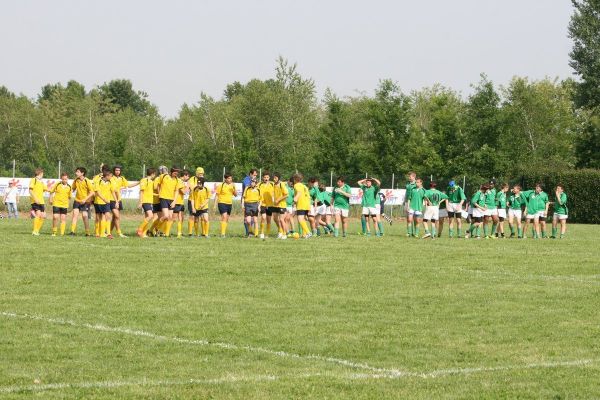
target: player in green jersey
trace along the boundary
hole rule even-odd
[[[505,238],[504,227],[504,222],[507,216],[506,212],[507,202],[507,193],[510,186],[506,183],[501,184],[501,190],[497,192],[496,197],[496,202],[497,214],[498,222],[496,231],[494,236]]]
[[[409,222],[410,217],[409,213],[410,209],[410,203],[412,191],[416,188],[416,172],[409,172],[408,177],[407,175],[408,181],[405,186],[406,190],[405,195],[404,209],[406,213],[407,221],[407,236],[411,236],[413,231],[415,227],[414,224],[409,228]]]
[[[339,236],[340,225],[342,228],[342,236],[345,237],[348,229],[348,224],[347,220],[349,213],[350,203],[350,199],[352,195],[350,186],[345,183],[345,179],[343,176],[339,176],[336,181],[336,186],[332,194],[333,212],[335,217],[334,234],[335,238]]]
[[[517,232],[517,236],[519,239],[523,237],[522,222],[522,206],[525,202],[521,195],[521,186],[517,184],[512,187],[511,193],[512,193],[508,199],[508,204],[509,208],[508,213],[508,220],[509,226],[511,233],[510,238],[515,238],[515,220],[516,222]]]
[[[293,179],[291,177],[288,181],[288,195],[286,201],[286,206],[285,223],[288,230],[288,237],[291,237],[295,231],[295,226],[294,219],[295,215],[294,202],[294,197],[295,195]]]
[[[527,213],[524,231],[525,233],[532,222],[532,234],[535,239],[547,237],[545,232],[546,224],[545,219],[548,211],[549,203],[547,194],[543,191],[541,183],[537,183],[534,190],[530,190],[521,192],[521,196],[526,200],[527,208],[526,206]]]
[[[484,214],[484,219],[483,228],[485,239],[494,238],[496,237],[494,236],[498,221],[498,218],[496,204],[496,197],[495,180],[493,179],[489,181],[488,186],[489,187],[486,193],[486,197],[485,202],[486,206],[486,210]]]
[[[424,215],[425,234],[423,238],[432,237],[430,238],[435,239],[437,230],[439,230],[439,215],[440,205],[448,200],[448,196],[436,189],[436,182],[430,182],[430,189],[425,191],[425,195],[426,209]],[[431,220],[431,231],[429,231],[429,223]]]
[[[376,236],[382,236],[382,225],[379,220],[379,211],[377,207],[379,200],[378,194],[380,187],[380,181],[375,178],[370,178],[366,179],[363,179],[357,182],[358,186],[362,191],[362,210],[361,215],[362,233],[370,236],[370,217],[372,220]]]
[[[456,184],[454,180],[449,182],[447,190],[448,200],[446,204],[449,222],[449,237],[452,238],[454,233],[454,222],[456,222],[457,232],[457,237],[461,238],[462,222],[462,213],[463,205],[466,200],[466,197],[462,188]]]
[[[469,235],[465,234],[465,238],[476,236],[479,240],[481,237],[481,229],[480,227],[483,221],[486,209],[486,194],[489,188],[487,185],[481,185],[479,190],[473,195],[470,201],[471,206],[473,211],[472,212],[471,223],[468,234]]]
[[[317,229],[317,235],[321,235],[321,226],[326,234],[333,233],[334,229],[332,224],[331,226],[331,193],[326,190],[326,186],[321,182],[318,187],[318,195],[315,222]]]
[[[308,186],[310,198],[310,209],[308,215],[308,220],[313,236],[317,234],[316,215],[317,217],[317,205],[319,196],[319,192],[318,188],[319,184],[319,180],[315,177],[311,177],[308,181]]]
[[[425,190],[423,186],[422,180],[420,178],[415,180],[416,187],[411,190],[409,205],[408,220],[408,235],[414,237],[419,238],[419,225],[422,224],[425,198]]]
[[[567,203],[568,199],[567,195],[564,191],[563,184],[558,184],[555,190],[555,194],[554,211],[552,225],[552,234],[551,238],[556,238],[557,232],[557,227],[559,221],[560,223],[560,238],[562,239],[566,232],[566,227],[568,216],[568,212]]]

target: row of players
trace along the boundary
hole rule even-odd
[[[496,182],[493,178],[486,184],[481,185],[468,202],[462,188],[453,181],[449,182],[447,190],[443,193],[436,189],[436,184],[432,182],[429,190],[424,190],[422,180],[416,178],[416,174],[411,172],[406,186],[407,236],[419,237],[419,225],[424,223],[425,233],[424,238],[430,237],[435,238],[440,219],[449,219],[449,236],[453,238],[455,224],[457,229],[457,237],[461,237],[463,218],[471,223],[465,234],[465,238],[474,237],[481,238],[482,231],[485,238],[505,237],[504,222],[508,218],[510,237],[524,238],[529,226],[533,238],[546,238],[546,220],[550,204],[554,205],[551,238],[563,238],[566,232],[566,225],[568,217],[567,196],[562,185],[557,185],[554,192],[555,200],[551,202],[541,183],[537,183],[533,190],[522,190],[521,185],[514,185],[510,190],[507,183],[500,184],[500,190],[496,190]],[[521,225],[525,208],[525,226]],[[560,223],[560,233],[558,237],[558,227]]]
[[[188,235],[208,236],[209,229],[208,206],[213,193],[204,184],[204,171],[200,166],[193,177],[189,171],[161,166],[158,172],[152,168],[148,169],[147,176],[138,183],[130,184],[121,174],[122,168],[117,166],[112,169],[102,166],[102,172],[89,180],[84,167],[77,168],[72,185],[68,184],[68,174],[62,174],[61,180],[48,190],[42,181],[43,170],[38,169],[30,185],[32,210],[35,214],[33,234],[38,235],[45,218],[43,192],[50,191],[53,210],[53,235],[65,233],[67,209],[73,192],[75,193],[71,231],[72,236],[76,232],[78,216],[82,214],[86,235],[90,235],[88,213],[92,200],[96,211],[95,235],[112,238],[112,231],[123,237],[120,227],[121,189],[140,185],[139,208],[143,209],[144,219],[136,231],[139,237],[159,234],[170,236],[172,224],[177,222],[177,236],[181,237],[184,217],[184,198],[188,196]],[[309,179],[309,187],[303,184],[302,174],[295,174],[286,184],[279,174],[264,173],[259,184],[257,180],[258,170],[252,169],[244,181],[242,197],[246,235],[265,238],[273,219],[278,229],[278,238],[283,239],[295,233],[294,217],[297,218],[299,234],[307,238],[322,232],[346,235],[350,205],[351,190],[342,176],[338,178],[333,192],[329,192],[314,178]],[[507,206],[512,237],[514,233],[513,218],[516,222],[518,237],[522,237],[521,216],[522,204],[527,206],[526,226],[533,223],[533,237],[545,237],[545,218],[550,202],[539,184],[534,191],[522,191],[515,185],[509,198],[505,197],[509,186],[504,184],[498,193],[494,188],[495,181],[491,181],[489,185],[483,185],[469,203],[467,219],[472,223],[465,236],[479,236],[482,224],[485,237],[503,237]],[[460,238],[466,198],[462,189],[451,181],[446,193],[439,192],[433,182],[427,191],[414,173],[410,173],[406,191],[407,236],[419,237],[419,225],[424,224],[425,237],[435,238],[441,221],[448,217],[450,222],[449,233],[453,238],[454,221]],[[383,235],[382,217],[392,224],[392,220],[383,213],[385,197],[380,191],[380,181],[371,177],[357,182],[363,193],[361,220],[363,234],[370,235],[370,220],[377,236]],[[214,206],[221,216],[220,235],[225,236],[234,197],[238,195],[231,175],[226,174],[223,181],[216,189]],[[561,237],[565,234],[567,217],[566,194],[557,186],[552,238],[556,236],[557,221],[561,222]]]

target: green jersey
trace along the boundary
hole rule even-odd
[[[406,202],[410,201],[412,193],[412,192],[416,187],[416,182],[407,182],[406,187],[405,185],[406,190],[405,197]]]
[[[423,212],[423,201],[425,197],[425,189],[423,188],[416,188],[416,187],[412,189],[411,194],[410,200],[409,207],[411,210]]]
[[[337,191],[341,191],[348,194],[351,194],[351,189],[349,185],[345,184],[341,188],[337,187],[334,190],[332,194],[333,200],[333,204],[334,208],[337,208],[347,210],[349,209],[350,198],[344,195],[337,192]]]
[[[326,206],[330,206],[331,204],[331,193],[325,190],[323,191],[319,191],[318,200],[320,202],[326,205]]]
[[[507,203],[507,197],[505,192],[501,191],[499,191],[496,195],[496,207],[500,209],[506,209]]]
[[[563,192],[558,196],[556,196],[556,200],[554,206],[554,212],[557,214],[564,215],[568,215],[567,200],[567,194]]]
[[[292,185],[287,187],[288,191],[288,195],[286,201],[287,208],[288,207],[292,207],[294,203],[295,191]]]
[[[485,208],[486,200],[486,194],[485,194],[479,190],[478,190],[472,197],[470,202],[472,207],[475,209],[477,205],[481,206],[479,207]]]
[[[520,210],[522,209],[522,205],[525,204],[525,200],[521,197],[521,192],[518,193],[520,194],[511,194],[508,201],[510,209],[516,210]]]
[[[309,189],[310,201],[311,206],[315,204],[314,203],[315,201],[319,201],[318,199],[319,195],[319,191],[318,188],[313,186]]]
[[[440,191],[436,189],[430,189],[425,192],[425,196],[429,201],[431,204],[431,206],[439,206],[443,199],[448,199],[448,196]]]
[[[546,210],[546,206],[549,201],[548,195],[544,192],[542,191],[536,196],[535,197],[535,207],[538,212],[540,211],[544,211]]]
[[[455,203],[457,204],[461,202],[466,200],[466,197],[463,190],[460,186],[456,185],[452,187],[448,186],[447,191],[448,199],[450,203]]]
[[[545,211],[546,205],[548,202],[548,197],[546,193],[542,191],[539,194],[534,191],[536,190],[529,190],[521,192],[521,196],[525,199],[527,206],[527,214],[531,215],[535,214],[540,211]]]
[[[485,203],[487,208],[490,209],[496,208],[496,190],[492,188],[487,191],[485,195]]]
[[[362,191],[362,206],[371,208],[375,207],[378,202],[378,197],[379,187],[375,185],[371,185],[371,187],[367,187],[366,185],[361,185],[359,186]]]

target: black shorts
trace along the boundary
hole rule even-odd
[[[72,207],[74,210],[77,209],[82,212],[86,212],[89,211],[89,207],[90,208],[88,203],[81,203],[77,201],[74,201],[73,203],[73,207]]]
[[[95,204],[96,213],[102,214],[111,212],[110,204]]]
[[[196,212],[191,215],[194,215],[195,217],[199,217],[203,215],[203,214],[207,214],[208,212],[208,210],[206,209],[202,210],[196,210]],[[191,211],[190,212],[191,214]]]
[[[154,211],[154,209],[153,204],[147,203],[143,203],[142,206],[143,211],[146,212],[150,211]]]
[[[287,212],[287,208],[272,207],[272,213],[275,214],[285,214]]]
[[[174,205],[176,206],[173,208],[173,213],[180,213],[185,211],[184,205],[182,204],[178,205]]]
[[[449,211],[447,212],[448,214],[448,218],[454,218],[456,213],[456,216],[460,218],[461,216],[461,214],[459,213],[457,213]]]
[[[221,215],[224,214],[226,214],[231,215],[232,209],[232,204],[230,204],[218,203],[218,210]]]
[[[259,212],[259,207],[258,203],[245,203],[244,206],[244,215],[248,217],[257,217]]]
[[[112,200],[114,201],[110,201],[110,210],[113,211],[111,210],[117,209],[117,202],[117,201]],[[119,203],[118,210],[123,210],[122,200],[118,202]]]
[[[309,210],[296,210],[296,215],[299,216],[307,216],[309,214]]]
[[[152,209],[153,213],[158,213],[162,211],[160,203],[155,203],[153,204],[152,205]]]
[[[66,215],[68,213],[68,209],[67,208],[59,207],[54,207],[53,205],[53,214],[59,214]]]
[[[188,205],[187,210],[188,208],[188,212],[190,216],[196,215],[196,214],[192,212],[192,207],[191,200],[188,200],[187,205]]]
[[[166,208],[170,210],[172,210],[174,209],[170,206],[173,201],[168,199],[160,198],[160,206],[161,210]]]
[[[260,209],[260,214],[266,214],[267,216],[271,216],[272,214],[272,207],[261,206]]]
[[[31,204],[31,209],[34,211],[38,211],[45,212],[45,205],[34,203]]]
[[[475,222],[482,222],[483,218],[484,217],[472,217],[472,221]]]

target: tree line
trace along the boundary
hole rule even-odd
[[[209,179],[220,179],[223,168],[240,178],[252,167],[276,170],[286,174],[296,171],[323,176],[331,171],[352,176],[364,175],[389,176],[415,170],[419,175],[447,179],[466,175],[472,180],[515,177],[528,171],[546,169],[600,168],[600,9],[596,1],[573,1],[575,11],[568,29],[575,45],[571,54],[571,65],[580,79],[553,79],[531,80],[525,77],[515,77],[505,85],[496,85],[483,74],[467,96],[440,84],[406,93],[392,79],[381,80],[374,93],[341,98],[328,89],[322,98],[318,98],[313,80],[302,76],[296,66],[279,57],[273,78],[228,84],[220,99],[201,93],[195,104],[183,104],[175,118],[164,118],[145,92],[136,90],[129,79],[114,80],[88,90],[76,81],[45,85],[35,100],[14,93],[0,86],[0,175],[11,174],[12,160],[16,160],[18,175],[31,175],[36,167],[45,168],[49,177],[55,175],[59,159],[65,171],[81,165],[97,172],[100,163],[120,164],[131,178],[141,177],[142,165],[204,166]]]

